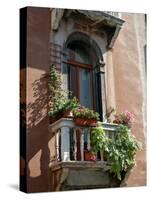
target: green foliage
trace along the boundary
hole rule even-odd
[[[107,137],[106,136],[104,131],[102,127],[94,127],[96,128],[91,128],[90,134],[91,144],[95,153],[99,152],[97,151],[101,151],[105,152],[104,151],[108,152],[108,146],[109,138]]]
[[[104,131],[102,127],[100,127],[92,128],[90,133],[91,140],[91,144],[96,154],[98,151],[102,151],[107,153],[108,169],[111,173],[113,173],[120,181],[121,179],[121,172],[126,172],[129,168],[130,167],[135,164],[135,156],[137,151],[141,149],[141,143],[139,143],[131,133],[127,126],[121,125],[119,125],[115,133],[115,138],[113,139],[108,138]]]
[[[130,112],[127,110],[124,111],[124,112],[114,115],[115,118],[113,122],[119,124],[125,125],[129,128],[131,128],[134,121],[134,114]]]
[[[108,162],[110,165],[110,172],[113,172],[120,181],[121,179],[121,172],[124,171],[126,172],[129,168],[130,166],[135,165],[135,157],[136,153],[140,148],[141,150],[141,145],[135,138],[131,133],[127,126],[121,125],[120,124],[116,131],[115,138],[114,140],[110,140],[109,143],[109,147]]]
[[[48,86],[49,88],[49,105],[50,109],[48,113],[50,117],[51,116],[56,116],[62,109],[64,105],[67,100],[67,91],[64,91],[62,88],[62,81],[61,74],[56,68],[53,64],[50,69],[49,76]]]
[[[110,166],[110,172],[112,172],[116,175],[119,180],[121,180],[121,172],[124,171],[126,172],[129,168],[131,166],[135,164],[135,156],[137,151],[141,149],[141,145],[135,138],[131,133],[127,126],[121,125],[117,128],[115,135],[115,139],[109,141],[109,148],[108,161]]]
[[[94,119],[99,120],[99,113],[95,112],[95,111],[88,108],[83,107],[85,106],[81,106],[73,110],[73,114],[74,118],[79,118],[90,119]]]
[[[62,108],[63,111],[71,111],[76,108],[79,107],[80,104],[79,103],[78,99],[75,97],[71,98],[73,99],[67,99],[64,103],[63,107]]]

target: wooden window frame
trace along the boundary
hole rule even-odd
[[[77,97],[80,101],[79,95],[80,97],[79,93],[80,95],[80,89],[79,84],[80,86],[79,81],[79,68],[86,69],[87,69],[93,72],[94,69],[92,65],[91,64],[87,64],[79,62],[72,60],[66,60],[68,61],[64,61],[62,62],[68,65],[68,66],[70,65],[75,66],[77,67],[76,71],[77,75],[77,88],[78,94],[77,92]],[[96,105],[95,98],[96,97],[95,93],[96,91],[94,87],[93,73],[92,72],[91,76],[90,80],[91,79],[92,86],[91,84],[92,96],[92,109],[94,110],[96,109]]]

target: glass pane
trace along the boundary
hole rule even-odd
[[[90,64],[90,62],[88,54],[80,48],[76,48],[75,51],[75,60],[82,63],[89,64]]]
[[[89,70],[85,69],[80,69],[79,71],[79,75],[80,91],[80,101],[81,105],[83,105],[84,106],[92,109],[92,87],[91,72]]]
[[[69,47],[70,51],[70,59],[73,60],[74,60],[81,63],[87,64],[91,64],[89,53],[84,49],[83,48],[83,47],[72,45],[74,46],[71,46]]]

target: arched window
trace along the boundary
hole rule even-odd
[[[67,41],[65,44],[65,52],[67,52],[64,57],[63,66],[63,72],[66,89],[68,89],[73,92],[72,93],[74,97],[75,95],[79,100],[82,106],[88,107],[95,110],[100,113],[101,121],[103,117],[102,101],[101,80],[101,75],[99,70],[100,66],[99,60],[102,60],[102,56],[101,52],[95,42],[86,35],[82,33],[75,33],[70,36],[69,36]]]

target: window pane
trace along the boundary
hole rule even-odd
[[[86,107],[88,107],[92,109],[92,87],[91,74],[89,70],[84,69],[80,69],[79,72],[80,89],[80,101],[81,105],[82,105]]]
[[[91,64],[89,53],[84,49],[83,48],[83,47],[73,45],[69,47],[70,51],[70,55],[72,55],[71,58],[71,60],[76,60],[74,61],[80,62],[86,64]]]

